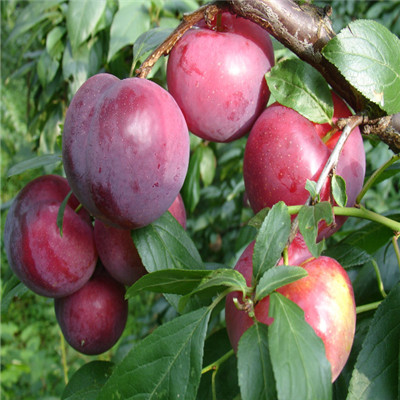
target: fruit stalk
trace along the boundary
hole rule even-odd
[[[359,116],[354,116],[350,121],[344,128],[337,142],[320,175],[316,184],[316,193],[320,194],[324,184],[330,173],[334,170],[339,158],[341,152],[346,141],[353,130],[357,126],[363,121],[363,117]],[[298,218],[296,217],[292,224],[291,232],[289,238],[289,243],[293,240],[297,233],[298,229]],[[310,195],[305,204],[306,205],[310,205],[313,200],[313,196]]]

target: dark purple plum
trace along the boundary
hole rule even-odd
[[[147,225],[162,215],[170,206],[178,194],[183,184],[187,171],[189,156],[189,138],[187,126],[182,113],[172,96],[160,86],[149,80],[138,78],[131,78],[120,80],[107,74],[100,74],[91,78],[83,84],[74,97],[67,112],[64,128],[63,149],[63,157],[66,175],[76,196],[92,215],[106,223],[120,228],[133,229]]]
[[[87,212],[82,208],[77,214],[74,210],[79,203],[72,196],[65,208],[63,220],[63,233],[61,237],[57,223],[57,216],[61,203],[70,190],[67,180],[63,177],[52,175],[46,175],[29,182],[17,195],[7,215],[4,233],[5,248],[10,267],[19,279],[29,288],[37,294],[48,297],[62,297],[74,292],[84,285],[92,275],[98,258],[95,246],[92,226]]]
[[[131,230],[116,228],[106,224],[99,220],[95,220],[94,237],[99,256],[104,266],[113,278],[127,286],[131,285],[142,276],[147,273],[131,237]],[[183,201],[180,193],[169,208],[171,213],[184,228],[186,227],[186,213]]]
[[[173,48],[169,56],[167,72],[168,89],[183,111],[190,131],[203,139],[218,142],[228,142],[237,139],[247,133],[258,116],[264,108],[269,98],[270,94],[264,75],[274,63],[273,47],[269,35],[259,26],[253,22],[227,13],[223,13],[215,19],[211,27],[203,23],[187,32]]]
[[[66,341],[76,350],[81,353],[89,355],[94,355],[103,353],[111,348],[118,340],[121,336],[126,324],[128,312],[128,304],[125,298],[125,287],[113,279],[103,268],[95,272],[92,278],[78,291],[68,296],[54,300],[55,311],[56,317]]]

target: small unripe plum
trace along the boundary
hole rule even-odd
[[[111,225],[122,228],[133,229],[147,225],[162,215],[170,206],[182,187],[187,171],[189,156],[189,138],[187,126],[182,113],[172,96],[164,89],[152,81],[139,78],[129,78],[121,80],[107,74],[100,74],[92,77],[84,83],[75,95],[68,109],[65,121],[63,135],[63,158],[66,175],[76,196],[87,210],[95,217]]]
[[[100,260],[110,275],[116,280],[125,285],[130,286],[147,272],[142,262],[137,250],[131,237],[131,230],[116,228],[106,224],[99,220],[95,220],[94,237]],[[183,201],[180,193],[169,208],[171,213],[185,230],[186,224],[186,213]]]
[[[93,230],[88,213],[84,209],[80,210],[79,214],[74,211],[79,202],[71,196],[64,210],[62,236],[57,225],[57,216],[62,202],[70,190],[67,180],[62,177],[54,175],[45,175],[30,182],[20,191],[14,200],[7,216],[4,233],[5,248],[10,267],[19,279],[29,288],[37,294],[48,297],[62,297],[74,292],[84,285],[92,275],[97,261],[97,253],[94,241]]]
[[[280,200],[289,205],[304,205],[310,193],[305,189],[307,179],[317,181],[338,139],[341,132],[337,133],[325,143],[321,140],[330,129],[329,124],[318,125],[314,124],[292,109],[275,103],[266,109],[257,120],[252,129],[245,147],[243,171],[246,192],[253,211],[257,212],[266,207],[271,207]],[[353,206],[362,187],[365,175],[365,153],[362,137],[357,126],[347,140],[339,157],[335,174],[342,176],[346,182],[347,206]],[[346,217],[337,217],[333,226],[320,226],[318,240],[328,237],[338,230],[345,221]],[[335,113],[334,119],[351,115],[350,111],[342,100],[333,95]],[[329,201],[331,197],[330,179],[327,179],[320,194],[322,201]]]
[[[306,277],[277,289],[277,291],[298,305],[304,311],[305,319],[323,341],[327,358],[331,365],[332,382],[337,378],[346,363],[350,353],[354,338],[356,318],[355,302],[351,282],[345,270],[336,260],[325,256],[308,258],[304,247],[299,247],[300,253],[295,249],[289,252],[289,265],[299,265],[309,273]],[[233,292],[227,295],[225,313],[227,330],[232,346],[236,350],[241,336],[254,322],[245,312],[237,309],[233,302],[234,297],[241,299],[239,292]],[[251,284],[253,266],[252,260],[254,241],[246,248],[235,267],[245,277],[247,284]],[[255,316],[257,320],[268,325],[273,324],[273,318],[269,317],[269,295],[258,302],[254,308]]]
[[[267,103],[270,95],[264,75],[274,63],[274,57],[272,43],[266,31],[253,22],[226,12],[218,16],[209,28],[204,22],[186,32],[173,48],[169,56],[167,70],[167,79],[168,89],[183,111],[190,131],[203,139],[218,142],[230,142],[246,134]]]
[[[100,271],[96,270],[92,278],[79,290],[68,296],[54,300],[55,311],[56,317],[62,332],[67,342],[76,350],[81,353],[89,355],[94,355],[103,353],[111,348],[118,340],[121,336],[126,324],[128,312],[128,304],[125,298],[125,287],[116,281],[103,270]]]

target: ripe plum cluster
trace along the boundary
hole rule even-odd
[[[5,230],[5,243],[10,266],[18,277],[35,293],[54,298],[57,320],[70,346],[86,354],[98,354],[112,347],[124,331],[128,310],[124,289],[146,273],[130,234],[131,230],[148,225],[169,210],[182,226],[186,228],[186,213],[180,193],[187,172],[190,152],[189,131],[207,141],[229,142],[248,134],[244,158],[243,174],[247,199],[255,213],[280,201],[290,205],[303,205],[308,197],[305,187],[307,180],[317,180],[340,134],[330,135],[331,125],[316,125],[292,109],[276,103],[267,106],[271,96],[264,75],[274,64],[273,45],[267,33],[255,23],[223,12],[210,24],[202,22],[190,30],[179,40],[170,53],[167,68],[167,90],[147,79],[135,78],[119,79],[109,74],[102,73],[89,78],[76,93],[67,111],[63,134],[63,162],[66,178],[50,175],[39,178],[27,185],[17,196],[8,214]],[[324,342],[327,356],[332,366],[332,380],[336,379],[349,355],[355,328],[355,305],[351,283],[344,269],[333,259],[326,257],[313,258],[298,235],[289,248],[289,265],[299,265],[308,271],[308,276],[277,290],[299,305],[305,312],[305,318]],[[348,206],[353,206],[363,183],[365,172],[365,156],[360,130],[355,129],[346,143],[335,170],[346,182]],[[237,348],[240,337],[253,321],[245,312],[236,308],[232,299],[238,294],[232,293],[226,299],[226,325],[233,348]],[[236,266],[251,286],[253,242],[243,253]],[[345,103],[333,92],[334,119],[352,115]],[[255,315],[259,321],[269,324],[268,297],[255,305]],[[335,225],[320,225],[318,240],[329,237],[343,224],[344,219],[336,218]],[[60,206],[71,189],[73,193],[64,209],[62,236],[56,222]],[[333,201],[329,179],[321,191],[321,200]]]
[[[71,190],[66,178],[55,175],[44,175],[32,181],[22,189],[14,200],[7,216],[4,234],[5,248],[10,267],[19,279],[36,294],[54,299],[54,303],[56,318],[67,341],[73,348],[82,353],[91,355],[103,353],[111,348],[121,336],[124,330],[128,314],[128,304],[125,298],[125,286],[131,284],[146,272],[137,252],[130,234],[130,230],[112,227],[90,216],[73,194],[69,197],[63,213],[61,234],[58,222],[59,209]],[[179,193],[169,210],[182,226],[186,226],[186,211]]]

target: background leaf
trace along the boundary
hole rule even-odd
[[[96,26],[105,10],[106,4],[106,0],[87,0],[83,1],[79,0],[70,0],[68,3],[68,10],[66,15],[68,36],[71,44],[73,54],[77,51],[81,44],[87,40],[91,34],[93,34]]]
[[[267,83],[272,95],[280,104],[293,109],[311,121],[322,124],[331,122],[333,115],[333,102],[329,87],[325,80],[319,72],[311,66],[299,59],[286,59],[273,67],[266,75]]]
[[[237,357],[233,354],[229,358],[219,365],[217,368],[202,374],[200,385],[197,395],[196,400],[208,400],[212,399],[213,385],[214,384],[217,399],[234,399],[239,394],[237,362]],[[206,339],[204,351],[203,368],[208,366],[227,354],[232,351],[232,349],[226,329],[222,328],[215,331]]]
[[[191,154],[187,174],[181,192],[185,205],[189,212],[193,213],[200,199],[200,166],[203,154],[203,146],[198,146],[195,151]]]
[[[146,31],[150,28],[150,16],[146,7],[149,6],[150,1],[144,0],[119,0],[119,9],[115,15],[110,30],[110,42],[108,56],[107,58],[109,62],[119,50],[125,46],[134,44],[139,35]]]
[[[158,27],[147,30],[138,37],[133,46],[133,65],[140,61],[144,60],[147,54],[156,49],[169,35],[173,29],[171,28],[166,28]]]
[[[289,399],[331,399],[331,367],[325,355],[325,348],[323,342],[315,333],[312,327],[305,321],[303,310],[294,303],[279,293],[272,293],[270,297],[270,310],[268,315],[275,319],[269,328],[269,348],[277,386],[278,398],[282,400]]]
[[[376,311],[368,333],[358,357],[350,384],[349,394],[346,400],[370,400],[374,399],[387,400],[397,398],[399,385],[399,361],[398,359],[400,347],[400,282],[392,290]]]
[[[195,398],[201,375],[203,351],[208,322],[211,310],[207,308],[202,308],[183,315],[159,327],[134,347],[115,369],[113,374],[101,391],[98,400],[109,400],[121,398],[125,400],[138,399],[170,399],[174,398],[189,399]]]
[[[275,380],[271,363],[268,345],[268,329],[266,325],[257,322],[245,331],[239,341],[238,348],[238,371],[239,383],[241,391],[242,400],[276,400]]]
[[[7,178],[12,176],[17,175],[28,170],[29,170],[57,163],[61,163],[61,155],[57,154],[47,154],[45,155],[37,156],[20,162],[16,164],[9,168],[7,172]]]
[[[347,80],[358,90],[371,101],[379,105],[381,109],[392,115],[400,111],[400,98],[398,94],[400,90],[400,40],[384,26],[373,20],[356,20],[348,25],[325,46],[322,52],[325,57],[336,66]]]
[[[207,186],[211,184],[214,178],[216,170],[216,159],[213,150],[208,146],[204,146],[203,148],[201,161],[200,164],[200,176],[203,182],[204,186]]]

